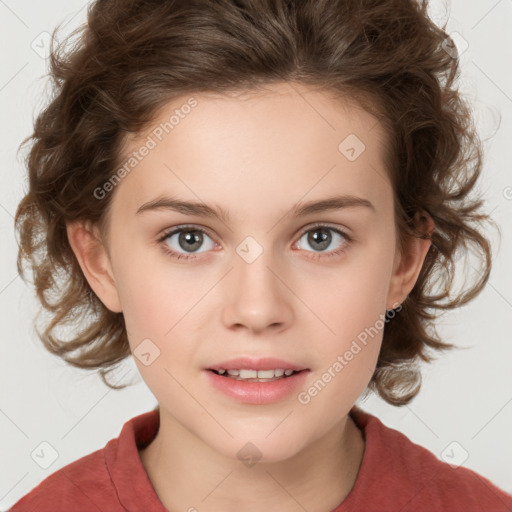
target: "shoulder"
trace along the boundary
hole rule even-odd
[[[27,512],[31,511],[44,512],[67,512],[72,510],[78,512],[100,511],[105,510],[105,503],[109,504],[109,511],[115,512],[125,510],[121,507],[115,508],[118,501],[106,466],[103,448],[87,455],[61,468],[47,477],[28,493],[19,500],[9,511],[14,512]]]
[[[124,512],[129,508],[135,510],[143,510],[164,511],[141,462],[138,451],[154,439],[159,427],[159,408],[130,419],[124,424],[118,437],[110,439],[105,446],[61,468],[50,475],[15,504],[10,512],[89,512],[93,511]]]
[[[402,433],[385,425],[376,417],[360,409],[356,408],[352,417],[363,430],[366,438],[366,450],[360,472],[364,484],[370,486],[370,480],[378,481],[380,489],[377,500],[384,509],[395,510],[397,503],[400,502],[402,512],[412,511],[449,510],[453,512],[461,511],[468,512],[485,510],[487,512],[512,511],[512,496],[494,485],[491,481],[474,471],[462,466],[442,461],[427,449],[413,442]],[[457,445],[453,445],[453,453],[450,448],[445,455],[456,457]]]
[[[395,470],[407,484],[408,493],[411,498],[410,508],[417,510],[413,503],[424,505],[431,504],[440,507],[445,510],[462,511],[469,512],[474,510],[497,511],[512,511],[512,497],[496,486],[489,480],[471,469],[456,464],[457,450],[457,445],[448,448],[446,455],[454,458],[454,463],[450,464],[439,459],[432,453],[423,447],[414,443],[401,433],[395,440],[399,455],[396,460]]]

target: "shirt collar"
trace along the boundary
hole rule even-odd
[[[155,437],[159,429],[160,419],[159,408],[134,417],[125,423],[118,438],[110,440],[105,447],[105,462],[118,495],[120,503],[128,512],[138,512],[142,510],[150,510],[154,512],[168,512],[159,499],[142,463],[138,450],[148,445]]]

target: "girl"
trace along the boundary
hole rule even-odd
[[[20,235],[19,270],[26,261],[34,273],[37,295],[52,317],[40,337],[48,349],[76,367],[98,369],[107,386],[109,371],[131,354],[159,407],[126,422],[118,439],[55,472],[14,505],[13,511],[262,511],[512,511],[512,497],[475,472],[461,466],[459,446],[451,446],[453,463],[444,462],[353,404],[361,394],[374,390],[391,405],[404,406],[420,392],[420,376],[413,364],[451,346],[438,338],[434,328],[437,313],[466,304],[482,290],[491,272],[490,246],[479,225],[489,218],[471,195],[481,171],[481,149],[469,111],[454,85],[458,64],[450,38],[427,17],[427,3],[407,0],[97,0],[90,5],[87,23],[73,49],[51,52],[51,69],[56,95],[36,120],[29,160],[29,191],[18,207],[16,225]],[[470,245],[479,253],[483,272],[459,295],[450,294],[455,251]],[[66,324],[75,325],[79,314],[86,327],[66,341],[55,332]]]

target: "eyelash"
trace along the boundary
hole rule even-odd
[[[173,258],[178,260],[182,259],[187,260],[195,260],[199,257],[195,254],[187,255],[174,251],[164,242],[173,235],[177,233],[189,231],[198,231],[209,236],[213,240],[215,241],[209,233],[203,229],[193,225],[183,225],[176,228],[173,228],[164,233],[158,240],[159,244],[161,244],[165,253]],[[314,260],[338,256],[345,252],[347,250],[347,246],[352,242],[352,238],[343,231],[324,224],[320,223],[309,227],[301,233],[298,239],[302,238],[308,232],[321,228],[325,228],[342,236],[345,240],[341,248],[333,251],[315,253],[315,255],[308,257]]]

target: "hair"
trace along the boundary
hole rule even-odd
[[[185,95],[204,92],[254,91],[273,83],[305,84],[352,100],[377,117],[388,133],[386,167],[393,187],[397,238],[401,247],[408,236],[428,237],[432,241],[413,290],[386,320],[380,354],[368,388],[394,406],[406,405],[421,389],[421,374],[415,363],[432,361],[435,352],[455,347],[441,340],[435,326],[437,317],[472,300],[488,282],[491,266],[490,242],[483,236],[482,224],[491,218],[481,211],[482,198],[471,197],[482,168],[482,148],[469,107],[458,90],[459,58],[449,35],[429,18],[427,0],[95,0],[88,6],[87,21],[55,48],[52,40],[50,58],[51,98],[35,120],[33,134],[20,144],[31,144],[26,160],[30,188],[16,209],[15,226],[19,235],[18,270],[25,281],[23,262],[31,267],[37,296],[50,317],[42,331],[35,328],[46,349],[78,368],[98,370],[104,383],[112,389],[123,389],[105,378],[117,365],[131,354],[123,314],[108,310],[90,288],[67,239],[66,224],[81,219],[99,227],[106,234],[113,192],[98,200],[93,191],[110,179],[121,162],[123,143],[129,134],[141,134],[166,104]],[[477,279],[465,279],[466,288],[453,294],[456,256],[469,248],[475,249],[481,271]],[[428,235],[418,228],[417,216],[428,214],[435,223],[435,230]],[[56,330],[70,325],[71,339],[65,339]],[[76,333],[77,325],[86,326]]]

